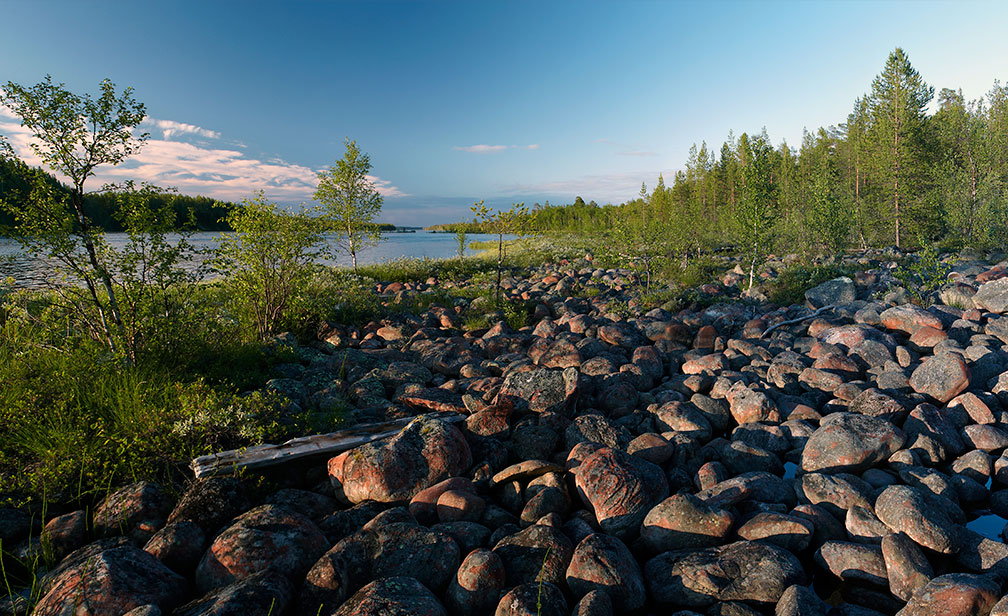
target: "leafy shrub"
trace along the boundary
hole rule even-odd
[[[893,272],[893,276],[900,281],[910,295],[913,303],[923,306],[937,290],[948,281],[948,276],[953,264],[941,261],[940,253],[936,245],[930,244],[908,259],[904,260]]]

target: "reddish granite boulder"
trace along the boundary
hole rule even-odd
[[[506,577],[504,566],[500,558],[491,550],[481,548],[473,551],[464,559],[455,577],[449,585],[446,598],[447,605],[452,612],[461,616],[475,616],[487,613],[497,605],[497,598],[505,587]]]
[[[648,511],[668,495],[668,487],[665,475],[661,468],[638,457],[631,456],[622,451],[604,447],[587,457],[574,471],[577,489],[583,501],[594,513],[603,530],[624,540],[635,536]]]
[[[369,443],[346,453],[338,479],[348,500],[354,504],[369,500],[384,502],[407,501],[422,490],[449,477],[461,475],[470,465],[472,458],[468,444],[460,431],[450,423],[421,416],[414,420],[395,436],[385,441]]]
[[[981,616],[989,613],[1001,595],[1000,585],[989,577],[969,574],[958,573],[944,575],[931,580],[916,592],[903,609],[898,612],[898,616]]]
[[[644,583],[641,569],[628,548],[623,542],[607,534],[596,533],[584,538],[575,549],[566,573],[567,585],[575,597],[579,598],[593,590],[600,590],[607,593],[616,612],[632,612],[642,607],[646,599]]]
[[[888,422],[872,417],[850,413],[835,413],[823,418],[819,428],[809,437],[802,454],[801,467],[805,472],[858,472],[886,459],[903,445],[905,438],[904,433]]]
[[[944,329],[942,323],[938,317],[923,309],[912,304],[905,304],[887,308],[880,315],[881,323],[886,329],[900,331],[912,335],[921,328],[928,327],[938,330]]]
[[[955,353],[940,353],[927,359],[912,373],[909,382],[914,391],[928,395],[944,405],[966,389],[970,383],[970,373],[969,369],[961,356]]]
[[[234,616],[238,615],[249,616],[268,613],[283,614],[293,598],[294,588],[288,576],[273,570],[265,570],[238,580],[226,586],[214,590],[202,597],[185,605],[174,612],[172,616]]]
[[[944,554],[953,554],[959,550],[959,529],[942,509],[930,504],[923,493],[915,488],[903,485],[890,485],[878,496],[875,506],[875,512],[879,519],[895,532],[903,532],[919,545]]]
[[[129,535],[144,543],[163,525],[175,504],[172,498],[157,484],[149,482],[138,482],[115,491],[102,501],[95,510],[93,516],[94,528],[98,533],[109,535],[116,534]]]
[[[672,550],[712,547],[721,544],[733,525],[734,517],[730,512],[711,505],[690,494],[676,494],[664,500],[649,511],[644,518],[640,534],[643,543],[653,554]]]
[[[97,542],[84,547],[71,554],[54,570],[42,580],[44,592],[32,613],[38,616],[54,616],[68,614],[79,616],[104,616],[110,614],[122,614],[142,605],[153,604],[167,611],[178,605],[186,595],[188,588],[186,580],[166,567],[150,554],[120,540],[116,542]]]
[[[274,505],[264,505],[253,509],[238,517],[234,523],[217,536],[197,567],[196,576],[197,586],[204,592],[233,582],[268,568],[292,575],[303,574],[325,552],[328,542],[320,530],[306,517]]]
[[[339,609],[334,612],[332,616],[446,616],[446,611],[433,593],[412,577],[399,576],[379,579],[367,585],[347,600]]]

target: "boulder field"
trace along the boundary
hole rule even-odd
[[[320,461],[311,470],[287,473],[279,487],[265,491],[248,478],[216,477],[195,481],[179,499],[153,483],[137,483],[113,492],[91,513],[71,512],[46,520],[41,532],[59,562],[39,580],[33,614],[115,615],[519,615],[700,614],[711,616],[877,616],[1005,616],[1008,612],[1008,348],[1008,268],[963,262],[927,308],[904,303],[887,289],[887,264],[809,290],[806,304],[785,307],[727,296],[724,285],[705,285],[703,292],[728,299],[701,310],[637,312],[626,291],[628,271],[595,269],[583,261],[548,265],[505,280],[505,293],[528,302],[530,323],[515,332],[503,320],[481,330],[464,328],[461,306],[439,307],[354,329],[329,323],[310,346],[285,338],[304,361],[286,365],[268,387],[288,394],[293,409],[349,406],[349,424],[417,416],[396,435]],[[0,510],[0,539],[23,556],[41,548],[30,519],[16,510]],[[0,613],[25,613],[27,599],[15,596]],[[449,410],[465,417],[456,423],[433,418],[425,412]],[[417,292],[399,283],[389,293]]]

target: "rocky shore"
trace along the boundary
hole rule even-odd
[[[295,409],[350,405],[350,424],[418,415],[400,434],[272,477],[279,489],[263,490],[253,477],[199,479],[178,500],[157,484],[137,483],[111,493],[93,512],[73,511],[35,525],[26,513],[0,509],[0,539],[5,550],[24,556],[45,549],[59,563],[40,579],[34,609],[22,593],[6,600],[0,614],[75,615],[499,615],[705,614],[711,616],[1008,615],[1008,528],[1008,317],[1008,266],[962,261],[927,309],[906,302],[890,290],[892,264],[877,254],[856,277],[835,279],[808,292],[806,305],[782,307],[730,295],[738,273],[701,291],[727,300],[702,310],[671,313],[659,308],[628,318],[627,271],[595,269],[588,261],[553,264],[504,281],[507,295],[530,302],[531,324],[514,332],[502,320],[487,329],[467,330],[456,305],[353,329],[329,323],[310,346],[281,336],[303,361],[286,365],[268,387],[286,393]],[[423,289],[394,282],[380,289],[390,297]],[[465,418],[455,423],[423,416],[427,411],[455,411]]]

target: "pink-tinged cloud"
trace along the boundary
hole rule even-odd
[[[520,145],[496,145],[479,144],[468,146],[454,146],[453,150],[462,151],[470,153],[482,154],[498,152],[510,149],[519,149],[534,150],[539,149],[540,144]]]
[[[106,165],[98,167],[86,188],[94,190],[105,184],[120,183],[129,180],[176,188],[181,194],[200,195],[228,201],[239,201],[262,189],[269,199],[284,202],[311,201],[317,184],[317,170],[280,159],[261,160],[249,157],[235,149],[190,143],[177,138],[194,136],[218,140],[220,133],[193,125],[166,120],[148,120],[144,122],[162,131],[163,139],[149,139],[140,152],[116,167]],[[28,164],[42,167],[42,161],[31,150],[31,133],[10,110],[0,106],[0,134],[6,135],[17,155]],[[375,176],[368,176],[383,197],[408,196],[389,181]]]

